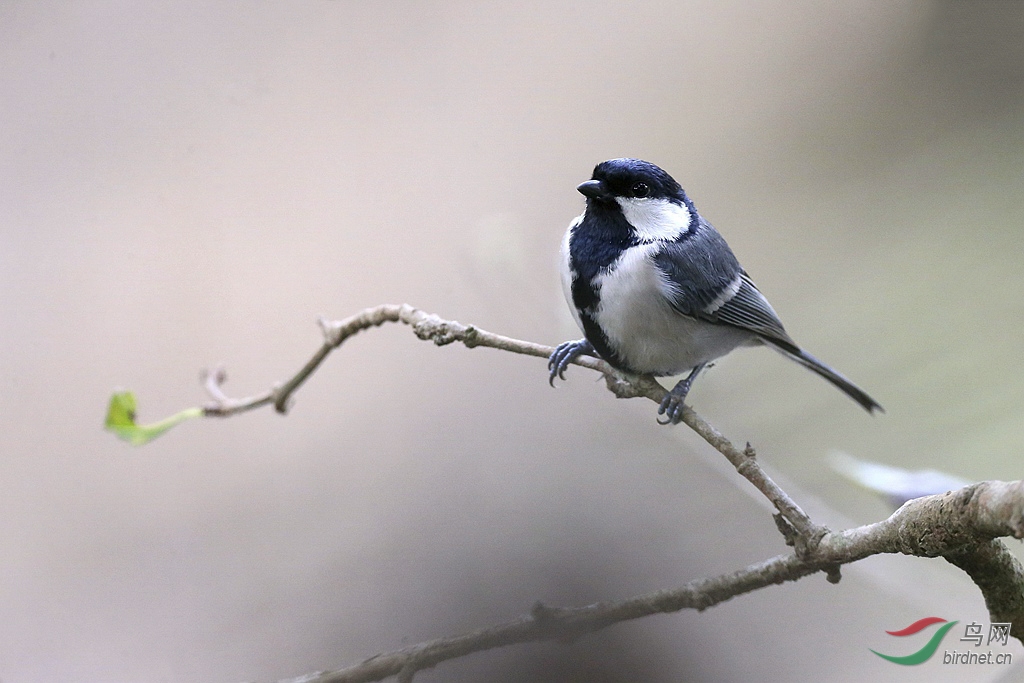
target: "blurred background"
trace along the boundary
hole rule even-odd
[[[689,401],[735,443],[753,442],[762,462],[819,521],[837,529],[883,519],[892,509],[838,476],[827,463],[832,451],[911,469],[934,467],[971,480],[1021,478],[1024,327],[1024,10],[1017,2],[546,2],[506,4],[459,2],[2,2],[0,15],[0,681],[269,681],[358,662],[374,653],[515,618],[537,601],[568,606],[621,598],[727,572],[787,551],[765,505],[723,459],[684,427],[659,427],[650,402],[614,400],[592,373],[577,367],[552,391],[543,361],[484,349],[434,348],[393,324],[353,338],[303,388],[287,418],[265,410],[225,420],[190,421],[144,448],[132,448],[100,428],[108,397],[117,386],[135,390],[144,423],[204,401],[199,370],[224,362],[232,396],[260,392],[296,371],[321,342],[315,317],[342,318],[374,304],[403,302],[492,331],[548,344],[578,337],[557,283],[557,251],[564,228],[584,204],[574,187],[610,156],[642,156],[673,173],[722,233],[799,342],[872,393],[888,412],[873,419],[829,384],[768,350],[739,350],[700,379]],[[837,587],[819,576],[740,597],[702,613],[690,611],[620,625],[570,645],[526,645],[472,656],[416,675],[427,681],[701,681],[1024,680],[1024,667],[894,666],[868,651],[908,654],[920,646],[884,635],[927,615],[989,624],[981,595],[963,573],[940,560],[880,556],[846,568]]]

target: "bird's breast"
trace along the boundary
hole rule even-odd
[[[672,288],[665,273],[653,262],[652,257],[658,248],[658,244],[645,244],[625,250],[617,261],[597,277],[598,304],[590,313],[605,335],[609,344],[629,370],[638,374],[671,375],[682,373],[698,365],[723,356],[738,346],[751,343],[755,336],[749,332],[732,326],[710,323],[681,314],[672,307],[669,298]]]

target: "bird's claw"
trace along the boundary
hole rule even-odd
[[[658,419],[658,423],[663,425],[672,424],[678,424],[683,418],[685,407],[684,402],[693,383],[698,374],[706,367],[707,363],[696,366],[687,377],[679,381],[673,389],[668,392],[659,405],[658,414],[665,415],[665,421]]]
[[[684,408],[684,400],[687,392],[683,392],[680,396],[674,389],[667,393],[659,406],[658,415],[665,415],[665,420],[657,419],[658,423],[664,425],[673,424],[677,424],[682,420]]]
[[[553,388],[556,377],[564,381],[564,374],[568,366],[578,357],[582,355],[595,355],[594,347],[585,339],[570,341],[559,344],[549,358],[548,364],[549,374],[549,383]]]

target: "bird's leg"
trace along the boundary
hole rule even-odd
[[[708,363],[702,363],[694,368],[687,377],[679,381],[673,389],[669,391],[659,406],[658,414],[667,416],[664,422],[659,419],[659,424],[676,424],[682,420],[684,401],[697,375],[706,367]]]
[[[549,385],[554,386],[555,377],[564,380],[565,371],[572,361],[581,355],[587,355],[596,356],[596,352],[593,346],[585,339],[560,343],[549,358],[548,368],[550,372],[549,377]]]

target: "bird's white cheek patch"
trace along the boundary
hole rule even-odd
[[[674,241],[688,231],[691,220],[690,211],[685,207],[665,199],[615,197],[626,220],[631,224],[640,240],[645,242],[662,241]]]

